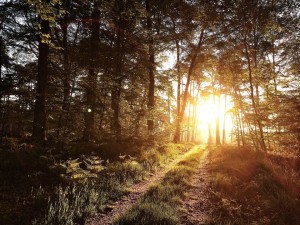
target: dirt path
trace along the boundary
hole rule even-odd
[[[193,178],[192,183],[192,188],[188,192],[188,196],[183,203],[183,208],[186,213],[185,214],[182,221],[182,225],[204,225],[210,214],[210,209],[212,208],[212,204],[210,198],[211,197],[207,182],[205,182],[209,175],[207,168],[208,164],[207,160],[208,154],[208,150],[205,150],[201,157],[199,165],[198,172]]]
[[[175,165],[180,161],[185,154],[184,154],[174,159],[170,164],[153,175],[147,180],[145,180],[136,184],[131,187],[131,191],[129,195],[123,196],[119,201],[115,202],[112,206],[112,210],[105,214],[101,214],[94,218],[90,219],[86,221],[85,225],[108,225],[112,223],[115,218],[122,214],[134,204],[142,195],[146,193],[150,186],[156,183],[159,183],[168,171]],[[199,148],[199,146],[195,146],[189,151],[191,151],[195,148]]]

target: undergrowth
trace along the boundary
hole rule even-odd
[[[137,203],[123,215],[116,219],[113,224],[116,225],[133,225],[131,224],[140,225],[174,225],[180,224],[181,212],[179,207],[179,203],[185,196],[192,174],[196,172],[200,157],[201,152],[198,147],[184,156],[184,159],[171,169],[165,176],[160,184],[153,185]]]
[[[216,200],[212,215],[207,224],[262,224],[293,225],[300,224],[300,207],[299,198],[300,182],[299,175],[288,165],[282,167],[274,163],[265,155],[257,153],[248,149],[240,149],[233,147],[224,147],[212,151],[210,156],[211,160],[211,175],[210,184]]]
[[[57,188],[57,194],[48,201],[48,205],[44,217],[35,219],[34,224],[46,225],[55,224],[64,224],[68,225],[79,224],[83,224],[86,219],[100,212],[104,212],[111,202],[116,200],[128,192],[131,185],[145,178],[148,174],[153,172],[158,168],[163,166],[178,155],[187,151],[191,146],[191,144],[184,145],[168,144],[157,148],[147,149],[134,157],[127,155],[120,155],[118,161],[112,162],[103,162],[99,163],[100,159],[96,157],[94,161],[90,158],[82,157],[79,159],[75,159],[60,163],[59,167],[65,168],[66,173],[62,174],[64,178],[69,181],[69,185]],[[97,168],[99,171],[93,171],[92,168]],[[161,207],[165,207],[162,203]]]

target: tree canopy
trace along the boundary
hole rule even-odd
[[[72,142],[104,142],[108,140],[122,141],[142,139],[150,142],[161,139],[179,141],[196,141],[221,143],[235,142],[239,145],[250,145],[260,150],[284,149],[299,153],[300,136],[299,65],[299,11],[300,5],[299,1],[233,0],[210,1],[168,0],[117,0],[113,1],[101,0],[86,1],[82,0],[45,0],[41,1],[1,0],[0,5],[1,52],[0,89],[1,120],[0,137],[30,138],[36,144],[49,144],[61,147]],[[205,109],[214,108],[208,114],[214,118],[205,120]]]

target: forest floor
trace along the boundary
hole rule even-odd
[[[186,199],[183,202],[182,206],[184,213],[182,223],[182,225],[188,225],[205,224],[208,218],[213,207],[211,199],[212,195],[210,193],[210,189],[208,183],[204,181],[208,180],[210,175],[207,169],[209,165],[208,164],[209,160],[208,159],[208,152],[206,148],[205,151],[201,158],[199,162],[199,167],[197,168],[197,172],[193,177],[191,181],[191,185],[189,190],[188,190]]]
[[[18,225],[41,224],[83,224],[85,219],[94,215],[108,212],[112,213],[122,209],[118,206],[122,203],[123,210],[140,197],[151,183],[155,183],[164,176],[172,166],[176,164],[187,151],[188,153],[194,144],[190,143],[182,144],[162,143],[151,146],[138,145],[134,146],[130,145],[126,146],[109,143],[105,145],[85,145],[80,143],[63,152],[55,152],[55,155],[45,155],[45,151],[41,152],[37,149],[22,151],[0,144],[0,224]]]
[[[124,196],[118,201],[117,201],[111,205],[106,213],[97,216],[88,220],[85,224],[88,225],[108,225],[113,223],[113,220],[122,215],[127,210],[135,203],[148,191],[151,186],[157,183],[160,183],[161,181],[165,176],[171,169],[173,167],[181,161],[184,156],[180,156],[167,166],[161,170],[157,171],[155,174],[151,174],[151,177],[147,179],[135,184],[130,188],[129,193],[129,194]],[[196,148],[199,148],[199,146],[195,146],[191,151]]]
[[[300,224],[300,186],[299,171],[295,169],[295,164],[290,161],[283,163],[282,156],[276,158],[272,155],[265,155],[246,149],[238,148],[231,146],[222,147],[212,146],[205,147],[201,146],[196,146],[198,153],[188,159],[179,159],[163,170],[158,172],[146,181],[133,185],[130,193],[112,206],[111,210],[88,221],[86,225],[105,225],[109,224],[120,225],[157,225],[161,224],[170,225],[176,224],[187,225],[254,224],[259,225],[269,224],[284,225],[295,225]],[[186,171],[193,171],[186,174],[182,173],[183,166],[187,166]],[[197,163],[192,162],[192,157],[197,158]],[[281,165],[277,164],[279,159]]]
[[[111,192],[118,190],[118,185],[124,189],[119,193],[115,193],[116,197],[108,201],[99,212],[102,212],[85,221],[81,221],[75,224],[98,225],[217,225],[223,224],[238,225],[248,224],[253,225],[300,225],[300,158],[277,154],[256,152],[248,148],[240,148],[233,146],[212,146],[198,145],[191,148],[186,145],[185,150],[166,161],[166,163],[146,175],[139,175],[139,171],[135,161],[115,164],[112,171],[115,176],[123,177],[124,172],[129,173],[124,179],[124,187],[119,183],[113,182],[106,185]],[[41,207],[47,202],[48,196],[45,196],[47,189],[37,189],[40,193],[31,193],[29,183],[26,187],[24,182],[22,188],[23,192],[11,188],[7,185],[0,186],[0,224],[31,224],[26,222],[38,213]],[[2,177],[13,180],[17,188],[23,178],[18,172],[19,168],[16,159],[11,158],[6,172],[2,169]],[[38,179],[33,179],[37,182],[36,186],[46,183],[53,185],[58,181],[55,176],[51,177],[43,175],[48,174],[45,168],[38,177],[45,177],[45,181]],[[160,149],[162,155],[149,151],[144,153],[151,154],[162,161],[163,154],[168,154],[178,147],[171,145]],[[125,186],[126,182],[133,172],[137,174],[136,182],[132,182]],[[30,204],[28,193],[38,196],[38,201]],[[30,162],[35,160],[33,156],[28,157]],[[65,222],[61,223],[46,223],[49,224],[69,224]],[[24,159],[26,155],[22,155],[19,159]],[[87,189],[87,193],[95,190]],[[31,171],[37,171],[33,167]]]

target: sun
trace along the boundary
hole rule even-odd
[[[215,102],[214,104],[214,100],[212,96],[210,96],[209,99],[203,101],[198,104],[198,108],[197,112],[198,112],[197,116],[200,122],[201,121],[204,123],[208,123],[206,124],[213,122],[214,118],[219,114],[218,107],[217,109]]]
[[[228,112],[233,108],[233,104],[231,100],[230,96],[220,95],[222,96],[215,96],[211,95],[206,98],[201,99],[197,104],[197,128],[201,138],[201,142],[207,142],[207,141],[211,135],[214,141],[215,140],[216,126],[217,122],[219,125],[219,129],[221,138],[223,138],[223,133],[225,133],[225,137],[228,141],[233,128],[233,122],[232,115]]]

